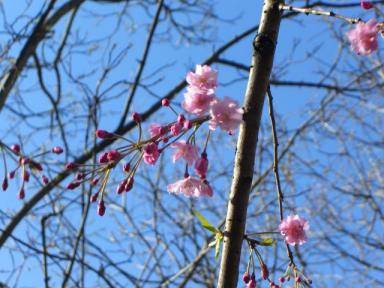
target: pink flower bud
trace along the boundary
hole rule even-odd
[[[146,164],[154,165],[158,159],[160,155],[157,144],[155,143],[148,143],[143,149],[143,159]]]
[[[6,177],[3,179],[2,186],[2,190],[5,191],[7,190],[8,186],[8,179]]]
[[[295,279],[296,284],[297,283],[301,283],[301,279],[298,275]]]
[[[44,175],[43,174],[41,178],[44,185],[47,185],[49,183],[49,179]]]
[[[13,179],[15,175],[15,171],[16,173],[15,169],[14,171],[12,171],[8,173],[8,177],[9,179]]]
[[[21,164],[26,165],[28,165],[30,162],[31,161],[27,158],[23,157],[22,159],[21,157]]]
[[[11,149],[14,153],[19,154],[20,152],[20,146],[17,144],[13,144],[12,146],[11,144]]]
[[[96,130],[95,134],[97,135],[95,136],[101,139],[106,139],[113,138],[114,136],[113,134],[104,130]]]
[[[185,116],[183,114],[179,114],[177,118],[177,122],[181,124],[185,121]]]
[[[105,208],[104,201],[102,200],[98,203],[97,212],[99,216],[103,216],[105,213],[106,208],[105,210]]]
[[[250,276],[248,272],[245,272],[242,277],[244,283],[247,284],[250,280]]]
[[[284,283],[285,281],[285,277],[279,277],[279,281],[280,283]]]
[[[107,155],[107,159],[110,161],[117,161],[121,159],[121,154],[116,150],[112,150],[108,152]]]
[[[23,187],[19,190],[18,194],[18,198],[21,200],[25,198],[25,192]]]
[[[67,184],[66,188],[70,190],[73,190],[77,188],[81,183],[82,182],[77,182],[73,181],[75,182],[71,182]]]
[[[251,277],[251,278],[246,287],[249,288],[256,288],[256,281],[254,277]]]
[[[194,166],[196,174],[200,176],[201,178],[205,178],[207,172],[208,166],[209,163],[207,158],[205,153],[203,153],[202,153],[200,158],[195,162],[195,166]],[[203,155],[204,154],[205,154],[205,156]]]
[[[23,175],[23,181],[28,182],[29,182],[30,176],[29,172],[24,170]]]
[[[168,107],[170,104],[170,103],[169,99],[165,98],[163,99],[162,100],[162,106]]]
[[[134,121],[138,123],[141,122],[142,118],[141,120],[141,115],[138,113],[137,112],[133,112],[132,115],[133,122]]]
[[[134,182],[134,178],[132,177],[130,177],[127,181],[124,187],[124,191],[127,192],[129,192],[133,187]]]
[[[103,153],[102,155],[100,155],[99,159],[99,163],[102,164],[107,163],[108,161],[108,152]]]
[[[97,201],[98,193],[98,192],[94,194],[90,197],[90,202],[94,203],[95,202]]]
[[[60,154],[64,151],[63,150],[60,146],[56,146],[52,148],[51,151],[56,154]]]
[[[167,137],[163,137],[162,140],[165,144],[166,143],[169,141],[169,138]]]
[[[77,168],[77,164],[73,163],[67,163],[66,165],[66,169],[71,170],[73,170]]]
[[[176,123],[172,125],[170,129],[173,136],[176,136],[182,131],[183,125],[179,123]]]
[[[187,129],[191,129],[192,127],[192,122],[190,120],[186,120],[184,123],[184,128]]]
[[[91,185],[94,186],[96,186],[98,184],[99,178],[93,178],[91,181]]]
[[[79,181],[83,179],[84,177],[84,173],[80,172],[78,172],[77,174],[76,172],[75,178],[78,182]]]
[[[130,171],[130,163],[125,163],[123,166],[123,171],[127,173]]]
[[[361,1],[361,6],[362,8],[367,10],[372,8],[375,6],[369,1]]]

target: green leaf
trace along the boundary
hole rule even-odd
[[[258,242],[258,245],[265,246],[273,246],[276,242],[277,241],[272,238],[265,238],[261,240],[259,244]]]
[[[220,252],[221,246],[222,240],[223,242],[223,238],[221,234],[222,233],[218,233],[216,234],[216,238],[215,255],[215,259],[218,259]]]
[[[203,217],[197,210],[193,210],[196,216],[197,216],[201,223],[204,228],[210,231],[214,234],[220,233],[221,232],[210,223],[209,224],[208,220]]]

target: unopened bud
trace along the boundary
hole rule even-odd
[[[2,190],[5,191],[7,190],[8,186],[8,179],[6,177],[3,179],[2,186]]]
[[[64,151],[63,150],[60,146],[56,146],[52,148],[51,151],[56,154],[60,154]]]
[[[114,136],[113,134],[104,130],[96,130],[95,135],[96,133],[96,137],[103,139],[107,139],[115,137]]]
[[[17,144],[13,144],[12,146],[11,144],[11,149],[14,153],[19,154],[20,152],[20,146]]]
[[[81,183],[82,182],[72,182],[68,183],[66,187],[67,189],[72,190],[76,189]]]
[[[177,122],[181,124],[184,123],[185,119],[185,116],[183,114],[179,114],[177,118]]]
[[[106,208],[105,210],[105,208],[104,201],[101,200],[98,205],[97,210],[97,212],[99,216],[103,216],[105,213]]]
[[[19,190],[18,194],[18,198],[21,200],[25,198],[25,192],[23,187]]]
[[[77,168],[77,164],[73,163],[67,163],[66,165],[66,169],[71,170],[73,170]]]
[[[49,183],[49,179],[44,175],[42,175],[42,178],[41,176],[43,184],[46,185]]]
[[[170,104],[170,103],[169,99],[165,98],[163,99],[162,100],[162,106],[168,107]]]
[[[134,121],[138,123],[141,122],[142,118],[141,120],[141,115],[138,113],[137,112],[133,112],[132,115],[133,122]]]

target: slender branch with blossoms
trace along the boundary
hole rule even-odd
[[[183,178],[167,186],[168,193],[181,194],[187,197],[213,196],[213,191],[206,177],[209,164],[207,152],[207,146],[209,142],[210,131],[220,128],[231,136],[242,121],[243,111],[235,101],[228,97],[221,99],[214,93],[218,85],[217,78],[217,71],[206,65],[196,65],[196,72],[189,72],[185,80],[189,84],[181,106],[189,113],[195,116],[189,119],[182,113],[178,113],[167,98],[162,100],[162,106],[169,109],[176,117],[175,121],[164,124],[153,123],[149,125],[150,138],[144,138],[140,114],[134,111],[131,118],[137,123],[138,131],[138,141],[132,141],[122,136],[100,129],[95,131],[96,137],[103,139],[118,139],[127,143],[115,149],[105,152],[99,156],[97,165],[85,164],[67,163],[66,168],[75,172],[74,180],[67,184],[67,189],[74,189],[86,182],[98,187],[96,191],[90,198],[91,203],[98,201],[97,213],[103,217],[106,209],[104,201],[107,184],[112,172],[124,158],[125,164],[121,165],[125,176],[117,186],[116,193],[120,195],[124,192],[129,192],[133,188],[135,174],[142,162],[148,165],[155,165],[161,154],[168,148],[175,149],[172,159],[174,163],[180,160],[185,160],[185,170]],[[197,133],[205,121],[209,123],[209,130],[200,157],[196,143]],[[190,175],[190,167],[194,167],[195,176]],[[185,136],[187,140],[180,140]]]
[[[300,8],[282,4],[280,6],[281,10],[291,11],[308,15],[310,14],[323,16],[332,17],[345,21],[351,24],[356,24],[355,28],[346,33],[346,35],[351,45],[352,51],[359,55],[368,55],[377,50],[378,48],[378,44],[377,37],[378,33],[384,34],[384,22],[379,22],[374,19],[370,19],[369,21],[365,22],[361,18],[357,18],[349,17],[337,14],[331,11],[318,10],[310,8]],[[366,10],[374,8],[375,10],[379,9],[369,1],[361,1],[361,7]]]
[[[22,151],[22,149],[19,144],[12,144],[10,147],[1,141],[0,142],[0,151],[2,159],[4,170],[4,174],[2,184],[2,190],[5,191],[7,190],[9,185],[9,181],[15,179],[17,173],[20,171],[21,184],[17,195],[20,200],[25,199],[25,191],[27,184],[30,180],[30,175],[35,175],[40,176],[40,180],[42,185],[47,185],[49,181],[48,177],[43,174],[43,165],[36,159],[50,153],[57,154],[61,154],[63,151],[62,147],[56,146],[49,150],[38,153],[34,155],[28,155]],[[7,159],[12,161],[16,164],[15,168],[8,172],[8,168]]]

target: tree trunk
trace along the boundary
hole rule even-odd
[[[234,171],[227,211],[222,256],[218,283],[218,287],[237,287],[241,250],[245,228],[248,202],[254,168],[254,160],[263,105],[272,67],[279,27],[281,19],[281,12],[279,8],[280,0],[265,0],[259,27],[258,33],[254,40],[253,45],[254,48],[248,83],[243,106],[244,110],[244,122],[241,126],[237,145],[237,149],[234,167]]]

